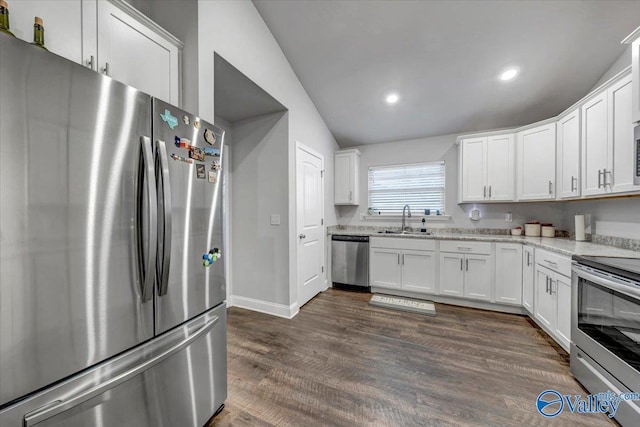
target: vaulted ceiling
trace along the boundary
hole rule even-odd
[[[620,41],[640,24],[640,1],[326,1],[254,0],[255,5],[284,52],[303,85],[340,145],[347,146],[517,126],[554,116],[584,96],[625,50]],[[498,75],[508,66],[518,66],[521,72],[514,81],[500,82]],[[388,105],[384,99],[389,92],[396,92],[401,98],[395,105]]]

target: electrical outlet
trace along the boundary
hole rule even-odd
[[[272,225],[280,225],[280,215],[278,214],[271,214],[270,219],[271,226]]]
[[[511,223],[512,221],[513,223],[513,217],[512,213],[506,213],[505,218],[505,222]]]

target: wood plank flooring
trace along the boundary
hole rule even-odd
[[[433,317],[368,306],[370,295],[330,289],[306,304],[294,319],[288,320],[232,307],[228,313],[228,398],[225,408],[209,426],[436,426],[459,425],[482,426],[530,426],[559,425],[610,426],[616,424],[603,415],[582,415],[565,412],[550,421],[536,411],[535,402],[540,392],[552,387],[564,394],[588,394],[569,374],[569,356],[526,317],[440,304],[436,304],[437,316]]]

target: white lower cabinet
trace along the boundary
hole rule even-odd
[[[450,253],[442,252],[440,255],[440,294],[458,297],[463,297],[472,299],[490,301],[492,288],[492,276],[491,255]]]
[[[436,293],[436,253],[429,251],[423,251],[405,250],[402,254],[402,289],[417,292],[432,293]]]
[[[523,246],[522,273],[522,305],[530,314],[534,314],[534,292],[535,274],[534,253],[534,249],[528,246]]]
[[[495,248],[496,253],[495,284],[495,301],[501,303],[522,306],[523,255],[522,254],[523,250],[522,245],[518,243],[496,243]]]
[[[567,351],[569,351],[570,343],[571,319],[571,279],[566,275],[559,272],[567,273],[567,270],[554,270],[536,261],[535,268],[535,289],[534,318],[546,331],[557,342]],[[557,255],[554,256],[559,259],[564,258]],[[536,259],[540,258],[536,254]]]
[[[452,253],[440,253],[440,278],[439,282],[440,286],[440,294],[459,297],[462,297],[464,292],[464,255]]]
[[[401,288],[401,277],[400,252],[394,249],[376,248],[372,248],[370,257],[371,265],[371,285],[381,287],[399,289]]]
[[[402,290],[421,293],[428,293],[432,294],[437,292],[436,267],[436,242],[429,240],[414,240],[391,238],[372,238],[370,244],[370,284],[374,287]]]

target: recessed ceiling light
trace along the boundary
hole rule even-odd
[[[399,100],[399,96],[397,94],[393,93],[386,96],[386,102],[390,104],[394,104]]]
[[[504,81],[508,81],[514,79],[518,74],[519,70],[516,68],[510,68],[503,71],[504,72],[500,75],[500,79]]]

